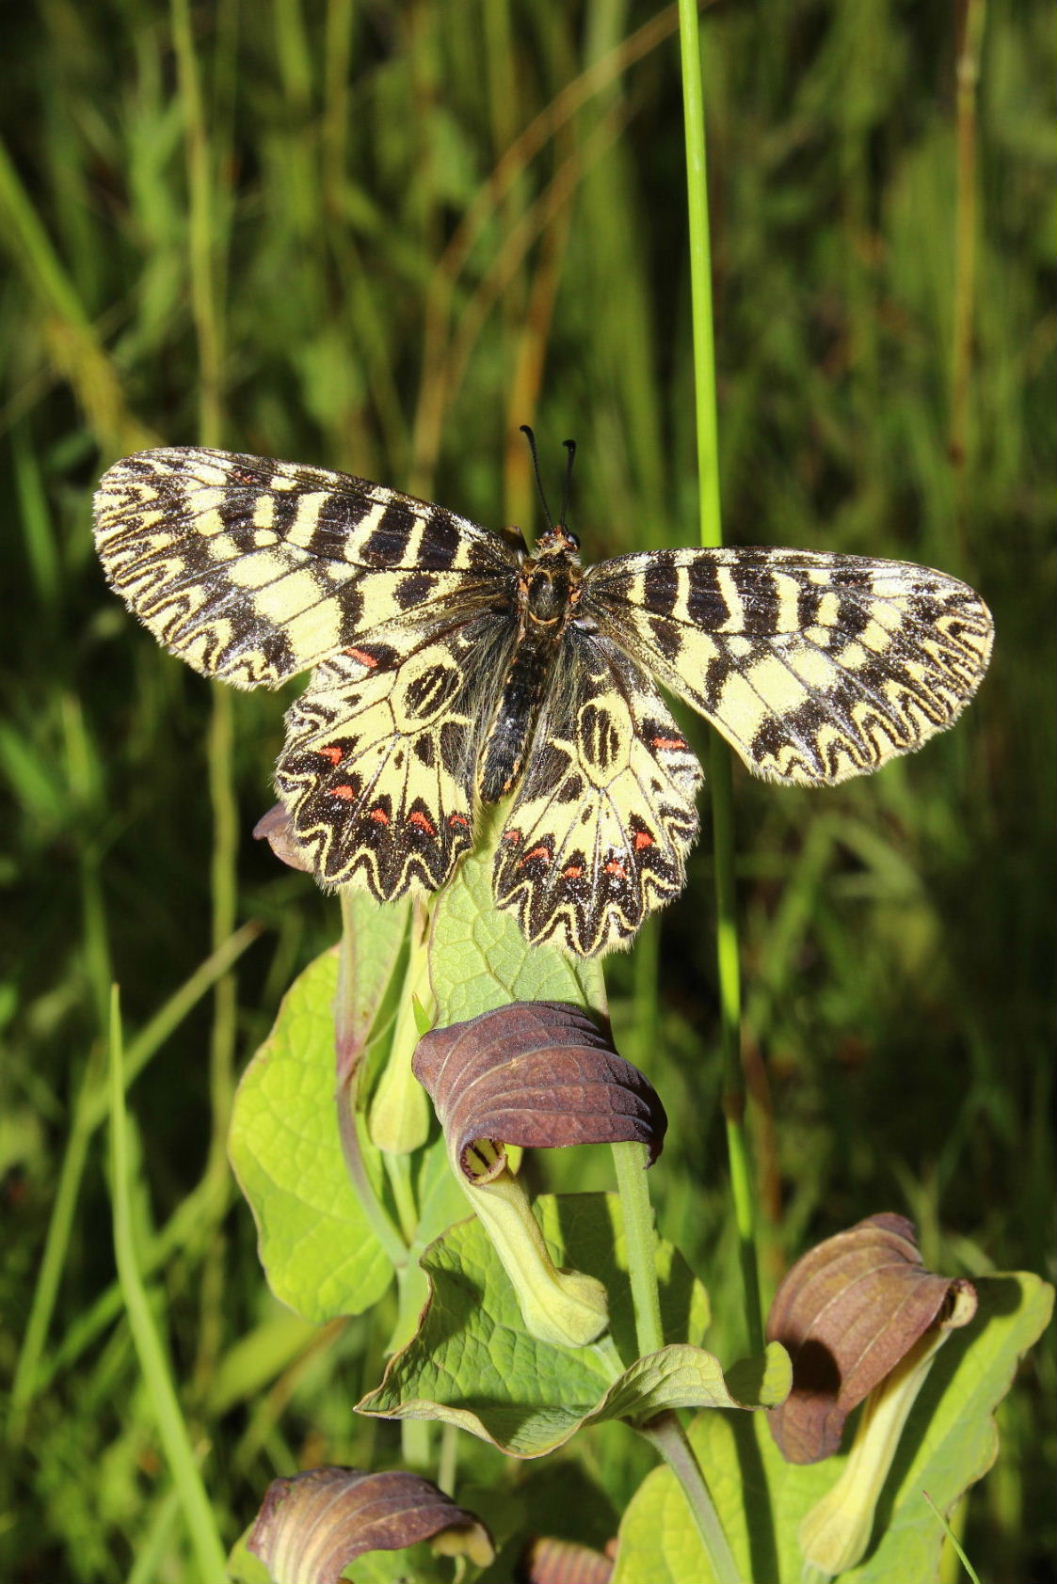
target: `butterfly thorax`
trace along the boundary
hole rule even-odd
[[[547,691],[549,678],[563,638],[581,598],[582,573],[577,538],[561,525],[541,536],[534,556],[523,560],[517,584],[517,635],[494,716],[487,733],[479,763],[478,793],[483,803],[494,803],[509,793],[518,777]]]

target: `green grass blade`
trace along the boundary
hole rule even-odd
[[[165,1454],[178,1496],[203,1584],[219,1584],[226,1576],[226,1553],[219,1536],[175,1388],[166,1351],[158,1331],[139,1268],[134,1240],[119,998],[116,986],[112,992],[110,1047],[111,1168],[115,1256],[131,1334]]]
[[[717,960],[725,1084],[724,1103],[733,1199],[738,1232],[748,1337],[753,1352],[762,1351],[763,1338],[755,1226],[755,1194],[744,1122],[745,1090],[741,1058],[741,993],[735,885],[733,807],[729,748],[713,733],[709,750],[717,922]],[[720,547],[722,540],[712,301],[705,120],[696,0],[680,0],[680,30],[687,165],[701,544],[707,547]]]

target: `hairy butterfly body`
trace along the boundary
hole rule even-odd
[[[246,687],[273,686],[311,669],[308,689],[290,711],[275,780],[296,841],[324,885],[363,884],[381,901],[442,887],[473,843],[477,811],[509,797],[493,871],[496,903],[516,910],[524,935],[588,956],[629,940],[647,915],[683,889],[686,856],[697,832],[696,798],[702,771],[658,691],[658,683],[707,717],[757,775],[785,783],[830,784],[874,770],[952,724],[979,684],[989,658],[992,630],[987,606],[965,584],[936,571],[904,563],[780,549],[672,550],[629,554],[583,569],[577,539],[561,522],[541,536],[532,555],[517,533],[496,534],[444,509],[343,474],[206,449],[144,451],[111,467],[95,495],[96,540],[109,582],[163,645],[203,673]]]

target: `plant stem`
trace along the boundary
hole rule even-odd
[[[954,307],[949,439],[949,449],[957,483],[957,519],[964,546],[965,529],[966,485],[971,448],[971,405],[978,214],[977,175],[977,99],[980,69],[980,57],[986,14],[986,0],[967,0],[957,72],[957,194],[956,198]]]
[[[401,1269],[407,1262],[407,1246],[398,1229],[391,1219],[374,1188],[367,1170],[363,1147],[363,1136],[366,1130],[365,1120],[357,1109],[356,1099],[358,1079],[357,1075],[341,1086],[337,1098],[339,1131],[345,1164],[354,1190],[375,1234],[395,1269]]]
[[[160,1438],[178,1496],[203,1584],[217,1584],[227,1576],[226,1558],[174,1386],[170,1367],[140,1272],[133,1234],[128,1137],[124,1097],[122,1040],[117,986],[112,990],[110,1026],[111,1183],[113,1198],[113,1230],[116,1262],[131,1333]]]
[[[184,135],[188,193],[188,261],[192,309],[198,355],[199,403],[199,442],[206,446],[219,446],[223,438],[223,330],[217,285],[220,250],[214,200],[214,165],[188,0],[171,0],[170,17],[179,86],[185,113]],[[214,950],[233,932],[237,915],[238,814],[234,762],[235,719],[232,695],[224,684],[214,684],[207,753],[209,795],[214,822],[211,862],[212,944]],[[210,1046],[211,1135],[207,1174],[220,1180],[228,1174],[227,1140],[234,1095],[238,1005],[237,980],[232,972],[217,981]],[[194,1374],[200,1384],[209,1378],[219,1355],[223,1325],[223,1241],[220,1234],[206,1255],[200,1280],[201,1320]]]
[[[397,1154],[383,1150],[382,1157],[397,1212],[402,1237],[408,1246],[413,1242],[419,1219],[419,1213],[411,1181],[409,1156],[404,1153]]]
[[[90,1058],[78,1095],[54,1198],[44,1250],[39,1262],[33,1300],[11,1391],[8,1439],[16,1444],[23,1439],[28,1407],[39,1387],[40,1365],[66,1259],[92,1131],[88,1115],[91,1098],[97,1091],[98,1068],[94,1058]]]
[[[171,0],[171,24],[181,98],[185,109],[185,137],[189,201],[189,237],[191,300],[199,357],[199,429],[201,444],[212,446],[220,445],[222,430],[222,328],[215,292],[216,226],[214,222],[210,146],[192,30],[189,0]]]
[[[445,1423],[441,1427],[440,1449],[438,1459],[436,1483],[439,1489],[449,1496],[454,1496],[457,1478],[459,1443],[459,1429],[455,1424]]]
[[[709,753],[717,927],[717,962],[724,1075],[724,1105],[733,1202],[738,1233],[747,1330],[752,1348],[762,1352],[763,1340],[756,1246],[754,1195],[744,1119],[745,1091],[740,1051],[741,998],[735,887],[732,791],[729,749],[713,734]],[[715,381],[705,123],[697,0],[679,0],[681,53],[686,147],[701,545],[719,548],[722,537]]]
[[[670,1411],[661,1415],[642,1430],[664,1459],[682,1487],[708,1557],[717,1584],[744,1584],[743,1575],[736,1562],[720,1522],[709,1488],[689,1440],[676,1414]]]
[[[432,1426],[428,1420],[407,1418],[400,1420],[401,1454],[401,1461],[407,1468],[423,1474],[428,1473],[432,1455]]]
[[[647,1179],[645,1145],[624,1142],[611,1145],[623,1211],[626,1246],[639,1356],[657,1353],[664,1345],[656,1262],[656,1232]],[[665,1460],[683,1488],[718,1584],[739,1584],[740,1576],[721,1526],[707,1483],[677,1415],[668,1411],[641,1429]]]
[[[611,1146],[622,1207],[630,1281],[635,1318],[639,1357],[658,1352],[664,1345],[656,1264],[656,1231],[646,1172],[647,1151],[644,1145],[625,1141]]]
[[[634,1014],[632,1059],[642,1068],[648,1068],[658,1034],[658,985],[661,936],[658,917],[654,915],[646,920],[639,933],[633,958],[633,1008]]]

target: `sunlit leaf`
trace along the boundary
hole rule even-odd
[[[574,959],[548,944],[529,947],[512,912],[496,909],[492,885],[493,846],[486,840],[462,862],[452,881],[441,891],[434,914],[430,939],[430,976],[438,1008],[437,1021],[441,1026],[464,1020],[514,1001],[543,1000],[564,1002],[604,1013],[606,1009],[604,981],[598,959]]]
[[[273,1030],[248,1067],[237,1091],[229,1145],[233,1167],[257,1222],[261,1258],[274,1294],[306,1319],[320,1322],[367,1309],[381,1297],[393,1276],[391,1266],[350,1183],[341,1145],[335,1101],[334,1004],[338,974],[337,952],[327,952],[302,973],[283,1000]],[[383,1173],[374,1151],[366,1151],[366,1166],[380,1191]]]
[[[657,1252],[664,1334],[691,1338],[638,1361],[619,1202],[612,1194],[541,1198],[536,1205],[553,1259],[604,1281],[611,1300],[610,1330],[620,1354],[633,1362],[623,1372],[615,1368],[610,1351],[596,1345],[569,1349],[540,1341],[526,1329],[515,1294],[486,1235],[475,1221],[454,1227],[428,1251],[423,1262],[430,1279],[430,1297],[417,1336],[390,1363],[381,1386],[362,1401],[359,1410],[391,1417],[437,1419],[461,1426],[515,1456],[534,1457],[564,1443],[582,1424],[610,1418],[646,1419],[668,1407],[705,1404],[733,1408],[745,1405],[731,1393],[719,1362],[697,1345],[707,1322],[707,1299],[676,1251],[662,1241]],[[775,1401],[788,1386],[788,1365],[782,1348],[774,1347],[768,1364],[755,1373],[763,1389],[759,1401]]]

